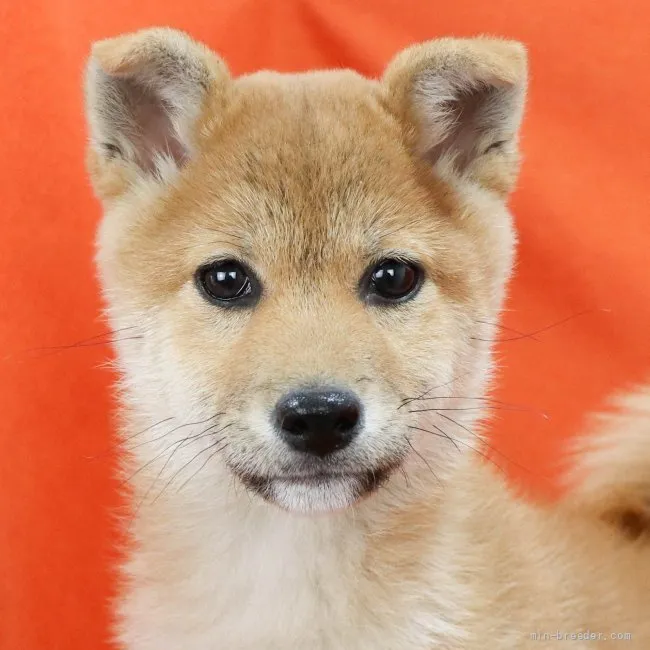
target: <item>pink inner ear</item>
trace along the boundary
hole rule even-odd
[[[172,158],[180,168],[187,160],[189,152],[179,138],[171,118],[173,109],[161,98],[157,95],[154,89],[138,83],[132,79],[126,78],[118,80],[124,108],[127,112],[126,136],[132,144],[138,165],[146,171],[153,172],[156,168],[156,157],[165,156]]]
[[[186,163],[188,152],[177,136],[167,112],[163,109],[161,104],[143,104],[138,109],[138,120],[141,127],[141,144],[138,148],[138,164],[148,171],[153,171],[156,165],[156,156],[164,155],[172,158],[179,167]]]
[[[456,99],[445,102],[437,109],[447,122],[443,138],[428,151],[426,157],[433,163],[445,154],[453,155],[456,167],[462,172],[477,155],[481,154],[480,147],[483,139],[493,131],[498,135],[500,117],[495,105],[501,101],[499,96],[504,90],[493,87],[479,86],[472,89],[460,91]]]
[[[437,73],[421,77],[415,88],[415,100],[420,116],[420,146],[424,156],[432,165],[444,157],[452,159],[456,169],[461,172],[467,169],[475,159],[490,150],[497,150],[510,140],[517,129],[521,110],[523,88],[510,84],[485,82],[459,77],[448,78]]]
[[[457,168],[461,171],[465,169],[474,156],[476,139],[480,135],[477,122],[477,114],[480,110],[482,100],[481,93],[477,91],[460,93],[458,98],[452,101],[445,102],[439,109],[448,123],[445,129],[443,138],[431,148],[427,154],[427,158],[433,163],[446,153],[451,152],[454,156]]]

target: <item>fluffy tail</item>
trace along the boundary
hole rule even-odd
[[[569,503],[615,525],[627,534],[636,538],[650,533],[650,383],[613,400],[614,411],[596,416],[591,434],[581,439],[574,449],[578,454],[572,457],[577,460],[568,475],[570,491]]]

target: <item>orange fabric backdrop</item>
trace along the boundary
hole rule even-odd
[[[0,282],[0,650],[106,648],[107,601],[114,588],[109,569],[112,556],[111,508],[117,504],[115,482],[111,479],[109,371],[99,367],[108,355],[104,345],[47,350],[104,333],[92,263],[93,233],[100,213],[84,175],[84,128],[80,76],[91,40],[155,23],[184,28],[222,53],[236,74],[267,66],[285,71],[345,65],[375,75],[396,51],[411,42],[441,35],[499,34],[521,39],[530,46],[532,77],[529,109],[523,136],[526,159],[520,185],[513,201],[521,237],[519,264],[505,324],[526,333],[579,313],[586,312],[531,339],[509,340],[500,345],[501,381],[498,398],[548,412],[549,420],[532,411],[497,411],[492,433],[493,446],[518,464],[510,467],[513,478],[542,495],[554,494],[545,477],[552,478],[563,441],[579,428],[586,410],[599,406],[607,392],[650,371],[647,336],[650,319],[650,286],[648,196],[650,136],[646,113],[650,102],[650,41],[647,28],[650,10],[644,0],[545,0],[511,0],[435,2],[431,0],[185,0],[116,0],[102,5],[77,0],[5,2],[0,13]],[[504,329],[505,339],[517,336]]]

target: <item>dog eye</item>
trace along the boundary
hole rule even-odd
[[[414,296],[421,285],[422,273],[419,267],[412,263],[394,259],[389,259],[381,262],[371,270],[367,290],[368,298],[377,297],[383,302],[402,302]]]
[[[251,299],[255,298],[254,285],[251,274],[238,262],[230,260],[211,263],[198,269],[196,276],[197,282],[205,295],[212,301],[221,304],[230,306],[232,304],[242,305],[250,303]]]

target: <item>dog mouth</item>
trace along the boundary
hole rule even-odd
[[[234,472],[247,488],[268,502],[275,504],[286,510],[307,513],[325,512],[345,509],[375,492],[386,483],[398,464],[383,466],[358,472],[319,471],[308,473],[285,473],[266,476],[245,472]]]

